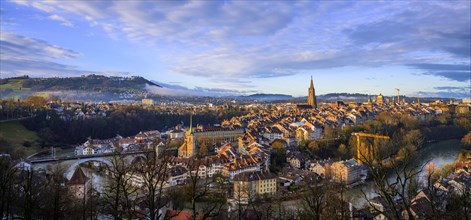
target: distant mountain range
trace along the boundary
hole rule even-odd
[[[0,98],[23,98],[31,95],[56,96],[63,99],[91,101],[101,101],[122,100],[135,101],[146,97],[158,100],[172,100],[195,101],[194,97],[218,97],[224,99],[230,99],[238,101],[257,101],[262,102],[285,101],[296,103],[305,103],[308,97],[294,97],[290,95],[282,94],[268,94],[258,93],[250,95],[240,95],[239,91],[220,89],[197,87],[191,89],[183,86],[148,80],[142,77],[137,76],[125,77],[120,77],[96,75],[90,75],[86,76],[58,78],[31,78],[27,76],[11,78],[0,79]],[[318,102],[334,102],[340,100],[350,102],[363,102],[368,100],[369,95],[357,93],[331,93],[327,94],[317,95]],[[434,100],[437,98],[424,98],[420,100]],[[417,98],[407,97],[412,102]],[[393,99],[389,96],[385,96],[386,99]],[[376,100],[376,95],[371,97]],[[404,99],[403,95],[400,99]]]
[[[288,100],[293,98],[294,97],[290,95],[280,94],[251,94],[253,95],[243,96],[237,96],[236,99],[241,100],[263,101],[271,101],[284,100]]]

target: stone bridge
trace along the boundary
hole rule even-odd
[[[71,179],[75,171],[78,166],[84,163],[91,162],[98,162],[106,165],[109,167],[113,167],[112,159],[115,154],[109,154],[103,155],[85,155],[69,157],[52,158],[32,159],[28,161],[32,164],[33,169],[43,169],[47,171],[53,166],[58,165],[65,169],[64,175],[67,179]],[[139,152],[133,152],[121,154],[124,158],[127,164],[131,164],[131,163],[138,158],[146,158],[148,151],[143,151]]]

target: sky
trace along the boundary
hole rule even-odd
[[[471,1],[247,1],[91,1],[43,1],[1,0],[0,5],[1,19],[0,66],[1,78],[24,75],[35,77],[70,76],[93,74],[120,76],[132,76],[137,75],[159,82],[171,91],[223,94],[277,93],[305,97],[312,75],[317,94],[340,92],[395,95],[397,87],[404,95],[465,98],[471,96]]]

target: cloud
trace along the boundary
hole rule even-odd
[[[469,70],[437,69],[432,67],[414,64],[470,64],[471,46],[470,4],[466,1],[444,2],[431,1],[423,2],[398,1],[394,2],[379,2],[367,1],[349,2],[309,1],[293,2],[199,1],[161,1],[154,3],[143,1],[72,1],[65,4],[60,1],[21,1],[16,3],[35,8],[52,16],[59,15],[64,19],[81,18],[92,27],[100,29],[115,39],[122,39],[160,49],[163,44],[166,48],[159,58],[168,65],[171,73],[182,74],[208,78],[210,81],[242,78],[249,82],[233,82],[248,87],[252,81],[270,77],[288,76],[314,70],[351,66],[358,67],[405,66],[415,70],[424,70],[426,74],[438,76],[461,82],[468,80]]]
[[[421,69],[426,71],[425,74],[438,76],[457,81],[464,82],[471,81],[471,64],[436,64],[422,63],[419,63],[415,64],[408,64],[406,65],[414,69]]]
[[[28,75],[37,77],[66,76],[89,74],[112,75],[127,75],[127,73],[111,71],[106,72],[102,72],[78,69],[77,67],[70,65],[62,64],[57,62],[58,59],[72,59],[82,56],[79,52],[53,45],[45,41],[3,31],[0,37],[0,71],[3,78],[21,75]]]
[[[74,26],[72,22],[69,20],[56,14],[55,14],[48,16],[48,19],[52,20],[59,21],[61,25],[69,27],[73,27]]]
[[[471,98],[471,87],[465,87],[467,86],[462,87],[454,86],[442,86],[433,88],[438,91],[433,92],[426,92],[420,91],[413,95],[424,97],[430,97],[451,98]]]
[[[2,50],[2,58],[27,58],[31,59],[33,58],[42,57],[48,59],[56,59],[61,58],[68,59],[77,57],[82,55],[75,51],[67,49],[54,45],[49,44],[45,41],[3,31],[0,37],[2,44],[0,45]]]
[[[162,87],[147,85],[145,87],[146,90],[151,93],[164,96],[204,96],[217,97],[234,96],[245,95],[250,94],[258,92],[254,90],[240,90],[228,89],[216,88],[196,87],[192,89],[183,86],[175,85],[154,81],[153,82],[155,83],[162,86]]]
[[[414,94],[413,93],[414,96],[427,97],[451,98],[471,98],[471,87],[467,86],[461,86],[463,87],[457,86],[440,86],[432,88],[437,91],[431,92],[427,92],[421,91]]]

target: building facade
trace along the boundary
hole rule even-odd
[[[354,183],[361,180],[361,167],[357,162],[355,159],[351,159],[346,161],[341,161],[333,163],[332,168],[332,177],[334,181],[340,183],[348,185]]]
[[[248,201],[252,200],[259,196],[266,194],[268,195],[272,195],[276,193],[277,187],[277,176],[274,174],[267,171],[259,171],[253,172],[243,173],[239,174],[234,177],[234,198],[242,203],[248,203]]]

